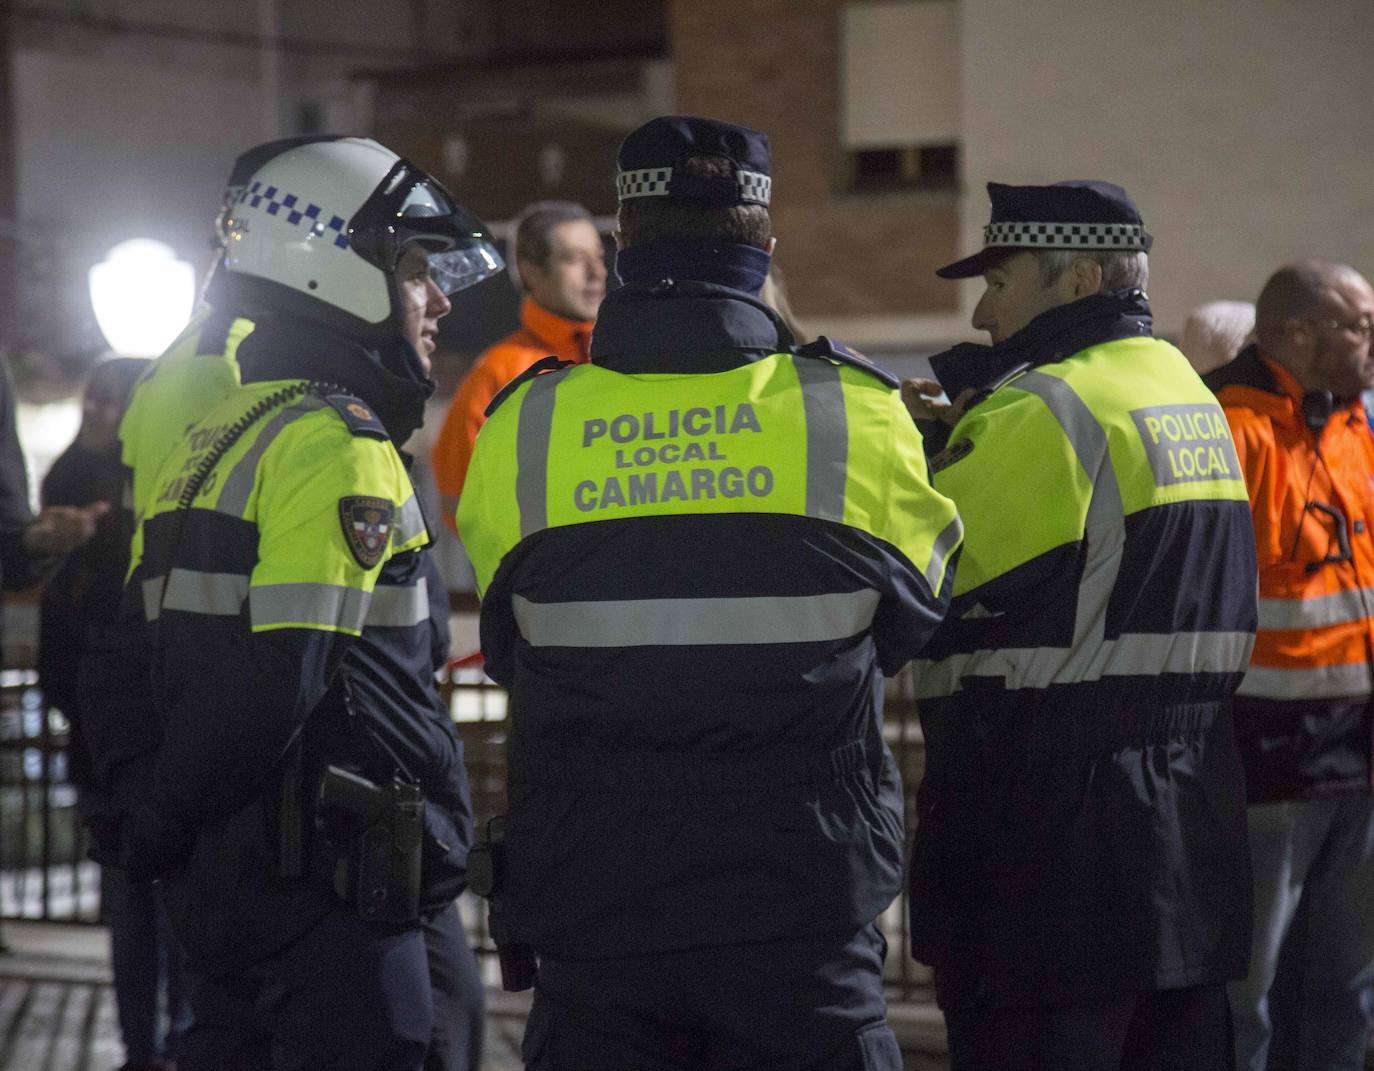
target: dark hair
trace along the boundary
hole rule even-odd
[[[769,212],[765,206],[755,204],[713,205],[664,197],[638,197],[622,202],[619,208],[618,223],[622,241],[627,247],[668,238],[693,239],[741,244],[764,248],[772,234]],[[709,178],[733,176],[734,168],[726,157],[707,155],[687,156],[673,165],[675,172]]]
[[[514,261],[525,260],[543,267],[547,266],[552,252],[551,233],[557,226],[568,222],[581,221],[594,222],[590,212],[580,205],[569,201],[547,200],[528,205],[517,218],[514,225]]]

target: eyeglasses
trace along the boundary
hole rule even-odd
[[[1304,321],[1315,326],[1324,327],[1336,330],[1343,330],[1357,334],[1367,340],[1374,338],[1374,316],[1366,314],[1354,321],[1346,322],[1332,319],[1326,320],[1308,319]]]

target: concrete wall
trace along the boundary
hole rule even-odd
[[[986,180],[1038,183],[1073,177],[1097,177],[1119,182],[1131,192],[1155,238],[1150,291],[1161,331],[1177,332],[1191,307],[1216,297],[1253,300],[1267,275],[1287,259],[1306,254],[1334,256],[1374,276],[1374,4],[1367,0],[1092,0],[962,0],[965,244],[975,248],[987,217]],[[966,309],[977,298],[976,284],[966,284]]]

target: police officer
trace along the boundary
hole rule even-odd
[[[1046,187],[991,185],[992,215],[983,251],[940,270],[944,278],[983,276],[987,288],[972,317],[994,346],[961,345],[931,362],[957,410],[950,441],[931,463],[936,488],[955,500],[967,529],[950,614],[916,665],[927,760],[912,867],[912,933],[915,958],[934,965],[954,1068],[1223,1068],[1232,1060],[1224,982],[1245,974],[1249,912],[1244,790],[1228,707],[1248,659],[1255,627],[1254,552],[1244,484],[1226,422],[1214,399],[1176,349],[1153,338],[1145,289],[1150,238],[1125,191],[1105,182],[1069,182]]]
[[[135,542],[133,580],[148,621],[155,692],[166,730],[154,755],[151,798],[122,808],[117,836],[120,860],[136,875],[164,876],[174,928],[191,956],[194,1023],[180,1066],[419,1068],[431,1036],[433,1004],[420,918],[446,907],[462,888],[470,819],[460,746],[431,684],[440,644],[430,619],[447,613],[443,589],[421,551],[430,539],[397,447],[422,419],[434,333],[451,293],[497,272],[502,263],[478,224],[428,176],[374,142],[350,138],[295,146],[263,163],[237,199],[227,228],[226,285],[258,318],[236,355],[243,385],[211,409],[164,461]]]
[[[530,1067],[663,1068],[673,1067],[900,1068],[882,997],[883,939],[874,922],[899,892],[903,834],[901,780],[880,731],[884,681],[918,651],[943,614],[961,530],[951,503],[929,489],[920,442],[886,373],[826,342],[797,353],[789,332],[757,296],[770,267],[770,150],[765,134],[705,118],[655,118],[628,136],[619,151],[619,272],[625,284],[601,305],[589,365],[523,377],[497,403],[480,437],[456,518],[483,593],[482,636],[489,674],[512,691],[508,816],[502,830],[491,925],[513,968],[523,946],[538,954],[538,980],[523,1049]]]
[[[152,512],[156,477],[167,454],[181,441],[186,431],[239,386],[238,346],[254,329],[253,317],[272,310],[255,308],[252,295],[236,284],[234,273],[219,270],[230,239],[228,226],[257,170],[277,156],[296,147],[340,140],[336,134],[281,139],[254,146],[236,158],[224,189],[211,240],[213,258],[202,291],[203,303],[188,325],[138,385],[120,427],[122,460],[127,472],[131,521]],[[434,1035],[424,1063],[426,1071],[462,1071],[479,1066],[483,1041],[484,993],[476,963],[455,904],[426,914],[423,921],[435,1003]],[[123,649],[136,634],[116,629],[103,638],[104,648],[88,661],[84,674],[93,709],[101,712],[104,722],[100,753],[104,759],[103,791],[115,793],[129,754],[154,747],[162,732],[140,676],[146,676],[134,653]],[[446,662],[449,644],[447,611],[442,580],[428,550],[421,552],[426,585],[436,606],[429,620],[436,665]]]

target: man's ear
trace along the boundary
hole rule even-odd
[[[1076,299],[1099,293],[1102,289],[1103,272],[1100,264],[1088,257],[1077,257],[1073,262],[1071,270],[1073,281],[1072,296]]]
[[[769,255],[773,255],[777,244],[777,240],[775,236],[770,236],[764,247],[764,251]]]

